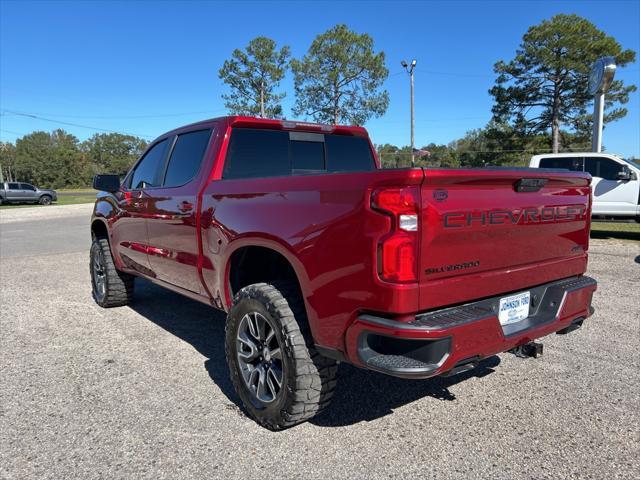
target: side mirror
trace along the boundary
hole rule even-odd
[[[93,181],[93,188],[97,190],[112,193],[119,191],[120,187],[120,179],[118,175],[110,174],[99,174],[94,176]]]
[[[617,173],[616,179],[619,180],[626,181],[630,181],[631,179],[631,173],[630,169],[626,166],[623,165],[621,170]]]

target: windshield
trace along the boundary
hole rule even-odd
[[[628,163],[629,163],[637,168],[640,168],[640,160],[638,159],[633,158],[631,159],[622,159],[625,161]]]

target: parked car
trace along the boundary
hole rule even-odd
[[[382,169],[366,131],[360,127],[331,126],[233,116],[204,121],[166,133],[153,142],[121,183],[116,175],[96,175],[93,186],[99,191],[91,221],[90,273],[94,300],[102,307],[126,306],[132,298],[136,276],[227,312],[225,348],[231,380],[247,412],[259,423],[275,431],[308,420],[328,405],[336,384],[337,361],[395,376],[414,379],[456,374],[476,367],[482,359],[510,349],[520,356],[538,356],[543,345],[532,341],[554,332],[565,333],[576,329],[592,314],[591,299],[597,283],[586,275],[590,222],[590,176],[585,172],[527,169]]]
[[[593,200],[592,215],[596,218],[634,219],[640,222],[640,166],[633,162],[625,160],[613,154],[588,152],[589,153],[569,153],[537,155],[532,157],[529,167],[538,168],[563,168],[575,171],[582,171],[590,173],[592,177]]]
[[[0,204],[7,203],[38,203],[42,205],[50,205],[52,202],[57,200],[57,194],[55,190],[47,189],[41,189],[30,184],[22,182],[5,182],[0,184]]]

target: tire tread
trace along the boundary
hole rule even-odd
[[[99,305],[105,308],[110,308],[128,305],[132,300],[134,289],[134,276],[127,274],[116,269],[111,252],[109,243],[107,239],[103,237],[99,237],[94,240],[94,247],[101,249],[105,265],[107,284],[106,294],[103,301],[99,301],[94,294],[94,298]],[[90,259],[90,275],[91,273],[91,261]]]
[[[274,284],[262,283],[252,284],[240,290],[234,298],[234,306],[247,297],[261,301],[269,313],[280,322],[284,339],[292,356],[292,361],[295,372],[295,385],[290,385],[290,393],[292,401],[286,403],[278,418],[265,418],[251,414],[253,418],[262,425],[272,430],[281,430],[305,422],[317,415],[328,406],[335,391],[338,365],[335,360],[322,356],[315,348],[307,319],[303,300],[300,295],[296,284],[292,282],[279,282]],[[232,374],[231,379],[237,392],[243,386],[241,377]],[[232,361],[229,343],[226,341],[226,354],[230,367]],[[229,320],[226,329],[230,328]],[[245,408],[251,413],[251,409]]]

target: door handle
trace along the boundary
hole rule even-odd
[[[178,209],[183,213],[187,213],[192,211],[193,209],[193,204],[189,202],[185,201],[183,201],[178,205]]]

